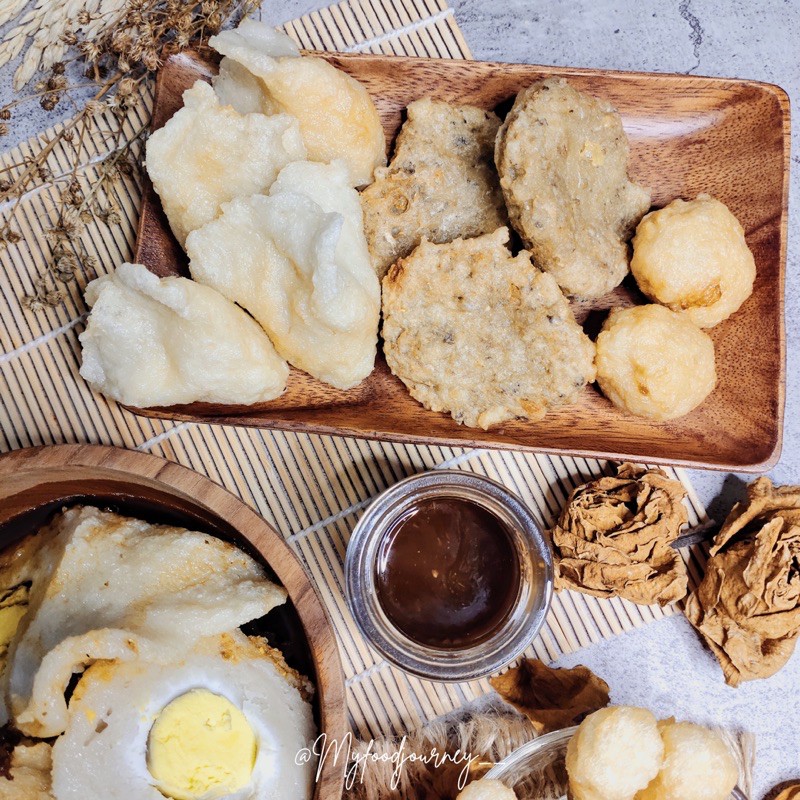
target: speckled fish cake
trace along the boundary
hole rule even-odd
[[[599,297],[617,286],[629,270],[627,239],[650,205],[650,191],[628,180],[629,145],[619,115],[611,105],[575,90],[563,79],[545,79],[520,92],[497,137],[495,158],[511,222],[540,267],[551,274],[567,294],[579,297]]]
[[[394,156],[388,167],[375,170],[375,182],[362,192],[365,228],[373,266],[381,278],[398,258],[408,255],[424,237],[433,242],[441,243],[491,232],[508,222],[504,202],[493,160],[494,144],[500,121],[495,114],[470,106],[458,106],[423,98],[407,106],[408,118],[398,136]]]
[[[439,245],[424,240],[408,257],[397,261],[383,280],[384,350],[388,365],[420,403],[430,410],[449,412],[457,422],[484,429],[514,418],[540,420],[552,406],[573,402],[586,383],[594,380],[594,345],[578,325],[568,303],[553,277],[535,268],[526,250],[513,257],[506,246],[510,234],[506,227],[488,235]]]

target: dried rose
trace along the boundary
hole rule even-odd
[[[800,487],[774,488],[769,478],[760,478],[748,487],[748,502],[735,505],[715,539],[702,583],[687,602],[686,616],[704,637],[721,664],[727,683],[734,686],[745,680],[768,677],[778,671],[792,655],[800,628]]]
[[[681,483],[669,478],[661,469],[650,469],[626,463],[619,466],[615,477],[604,477],[577,487],[571,494],[551,534],[555,555],[557,588],[573,589],[600,597],[618,596],[636,603],[665,605],[682,599],[688,592],[686,567],[679,553],[669,545],[679,536],[681,527],[688,522],[687,510],[682,501],[687,493]]]
[[[501,698],[527,717],[540,734],[565,728],[579,723],[589,714],[609,704],[609,686],[586,667],[580,666],[570,669],[554,669],[535,659],[523,659],[519,666],[513,667],[501,675],[489,679],[490,683]]]

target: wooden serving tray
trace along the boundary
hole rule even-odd
[[[271,578],[285,587],[290,597],[287,603],[272,610],[266,617],[247,626],[248,631],[268,636],[270,643],[281,648],[289,664],[307,675],[315,683],[314,712],[319,731],[340,742],[347,731],[344,679],[334,630],[322,604],[299,561],[289,549],[280,535],[244,502],[208,478],[179,465],[148,454],[111,447],[88,445],[60,445],[19,450],[0,456],[0,547],[4,547],[41,526],[60,508],[77,504],[92,504],[157,523],[177,525],[208,533],[236,544],[265,566]],[[329,758],[322,765],[314,796],[315,800],[330,800],[341,797],[346,760]]]
[[[631,177],[652,188],[655,207],[707,191],[728,205],[744,226],[758,269],[753,295],[733,317],[709,331],[716,345],[718,384],[711,396],[689,416],[667,423],[649,421],[620,412],[591,385],[575,404],[554,410],[539,422],[513,421],[486,432],[458,425],[449,415],[425,410],[390,372],[380,352],[373,375],[351,391],[338,391],[293,368],[285,395],[271,402],[250,406],[191,405],[133,410],[147,416],[416,442],[529,450],[753,472],[766,470],[778,460],[781,445],[785,376],[783,296],[787,227],[789,143],[789,100],[777,86],[749,81],[414,58],[320,53],[323,58],[361,80],[375,100],[391,146],[409,102],[425,96],[506,111],[518,90],[546,76],[565,76],[579,89],[608,100],[620,111],[631,146]],[[151,185],[146,185],[135,258],[159,275],[186,274],[186,258],[171,234]],[[182,54],[166,61],[157,84],[153,128],[161,127],[182,104],[181,93],[200,77],[208,80],[217,68],[212,57]],[[609,307],[645,302],[629,275],[622,287],[597,301],[573,305],[576,315],[593,338]]]

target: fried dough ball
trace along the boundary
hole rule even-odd
[[[618,112],[608,103],[576,90],[562,79],[550,79],[538,82],[519,93],[496,139],[495,158],[511,222],[540,268],[552,274],[565,293],[580,297],[600,297],[617,286],[629,271],[627,239],[650,206],[650,190],[628,180],[629,145]]]
[[[631,800],[655,778],[662,764],[664,748],[655,716],[646,709],[619,706],[602,709],[588,716],[581,724],[567,746],[566,767],[569,779],[570,793],[573,800]]]
[[[672,719],[659,722],[659,728],[665,748],[663,766],[655,779],[642,791],[636,795],[636,800],[727,800],[738,781],[738,767],[729,749],[718,734],[702,726],[686,722],[679,722]]]
[[[597,381],[604,394],[617,406],[635,415],[661,421],[678,418],[692,411],[709,395],[716,385],[716,375],[714,345],[710,337],[684,316],[659,305],[645,305],[631,308],[612,310],[597,339]]]
[[[706,328],[712,327],[736,312],[752,293],[756,270],[753,255],[747,245],[741,224],[725,205],[707,194],[701,194],[693,201],[675,200],[665,207],[644,217],[636,231],[631,269],[640,289],[652,300],[684,313],[696,325]]]
[[[456,800],[517,800],[514,790],[499,781],[491,779],[481,779],[468,784],[458,795]]]

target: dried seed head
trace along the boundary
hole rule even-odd
[[[9,131],[9,126],[5,123],[0,123],[0,137],[7,135]]]
[[[130,48],[133,42],[133,39],[128,31],[124,30],[116,30],[112,36],[111,41],[111,48],[114,52],[122,54],[127,52]]]
[[[146,69],[150,71],[156,71],[160,65],[160,60],[156,51],[154,50],[150,50],[145,52],[141,60]]]
[[[7,107],[3,107],[5,108],[0,109],[0,120],[6,121],[10,120],[12,116],[11,109]]]
[[[137,92],[138,86],[137,82],[132,77],[125,77],[119,83],[117,91],[117,95],[123,97],[129,97],[133,95]]]

